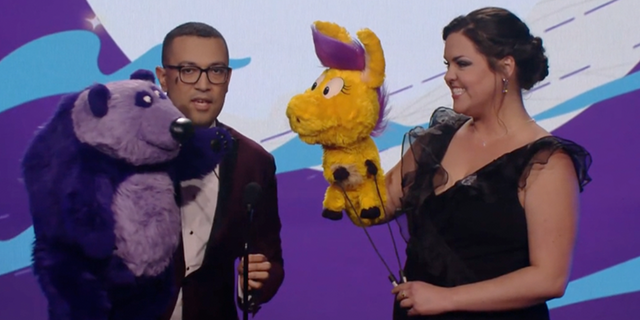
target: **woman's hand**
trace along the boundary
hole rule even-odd
[[[408,311],[408,315],[412,316],[417,315],[434,315],[454,311],[453,301],[450,289],[436,286],[424,282],[414,281],[400,284],[393,289],[392,293],[396,295],[396,299],[400,302],[400,306]]]

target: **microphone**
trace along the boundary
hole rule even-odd
[[[247,208],[251,215],[251,212],[253,207],[259,198],[262,190],[260,185],[259,184],[255,182],[251,182],[245,186],[243,196],[243,203]]]
[[[248,222],[245,231],[245,242],[243,260],[243,312],[243,320],[248,320],[249,306],[249,298],[250,298],[248,282],[248,258],[250,250],[249,247],[250,233],[253,215],[254,207],[261,195],[262,189],[260,185],[256,182],[250,182],[245,186],[243,194],[243,204],[246,208],[248,216]]]

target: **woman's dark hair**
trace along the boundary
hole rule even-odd
[[[519,86],[527,91],[547,76],[549,72],[548,59],[545,54],[541,38],[532,36],[527,25],[511,12],[502,8],[488,7],[473,11],[465,16],[460,16],[452,20],[443,30],[443,40],[447,39],[450,34],[457,32],[461,32],[474,43],[478,51],[487,57],[492,70],[497,71],[497,61],[507,56],[512,56],[516,64],[516,74]]]

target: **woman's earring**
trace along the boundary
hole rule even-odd
[[[503,88],[502,93],[505,94],[508,92],[508,80],[504,78],[502,80],[503,84]]]

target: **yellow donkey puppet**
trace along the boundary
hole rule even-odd
[[[320,144],[323,148],[323,175],[330,184],[325,194],[322,216],[332,220],[340,220],[345,210],[353,223],[359,226],[368,226],[384,220],[384,207],[387,195],[384,180],[384,174],[380,164],[379,152],[372,138],[382,132],[386,125],[385,117],[386,113],[387,96],[384,84],[385,76],[385,60],[380,41],[375,33],[367,29],[360,30],[357,34],[359,41],[352,39],[344,28],[330,22],[315,22],[312,31],[316,54],[325,69],[311,87],[304,92],[293,97],[289,102],[286,113],[292,130],[307,144]]]

